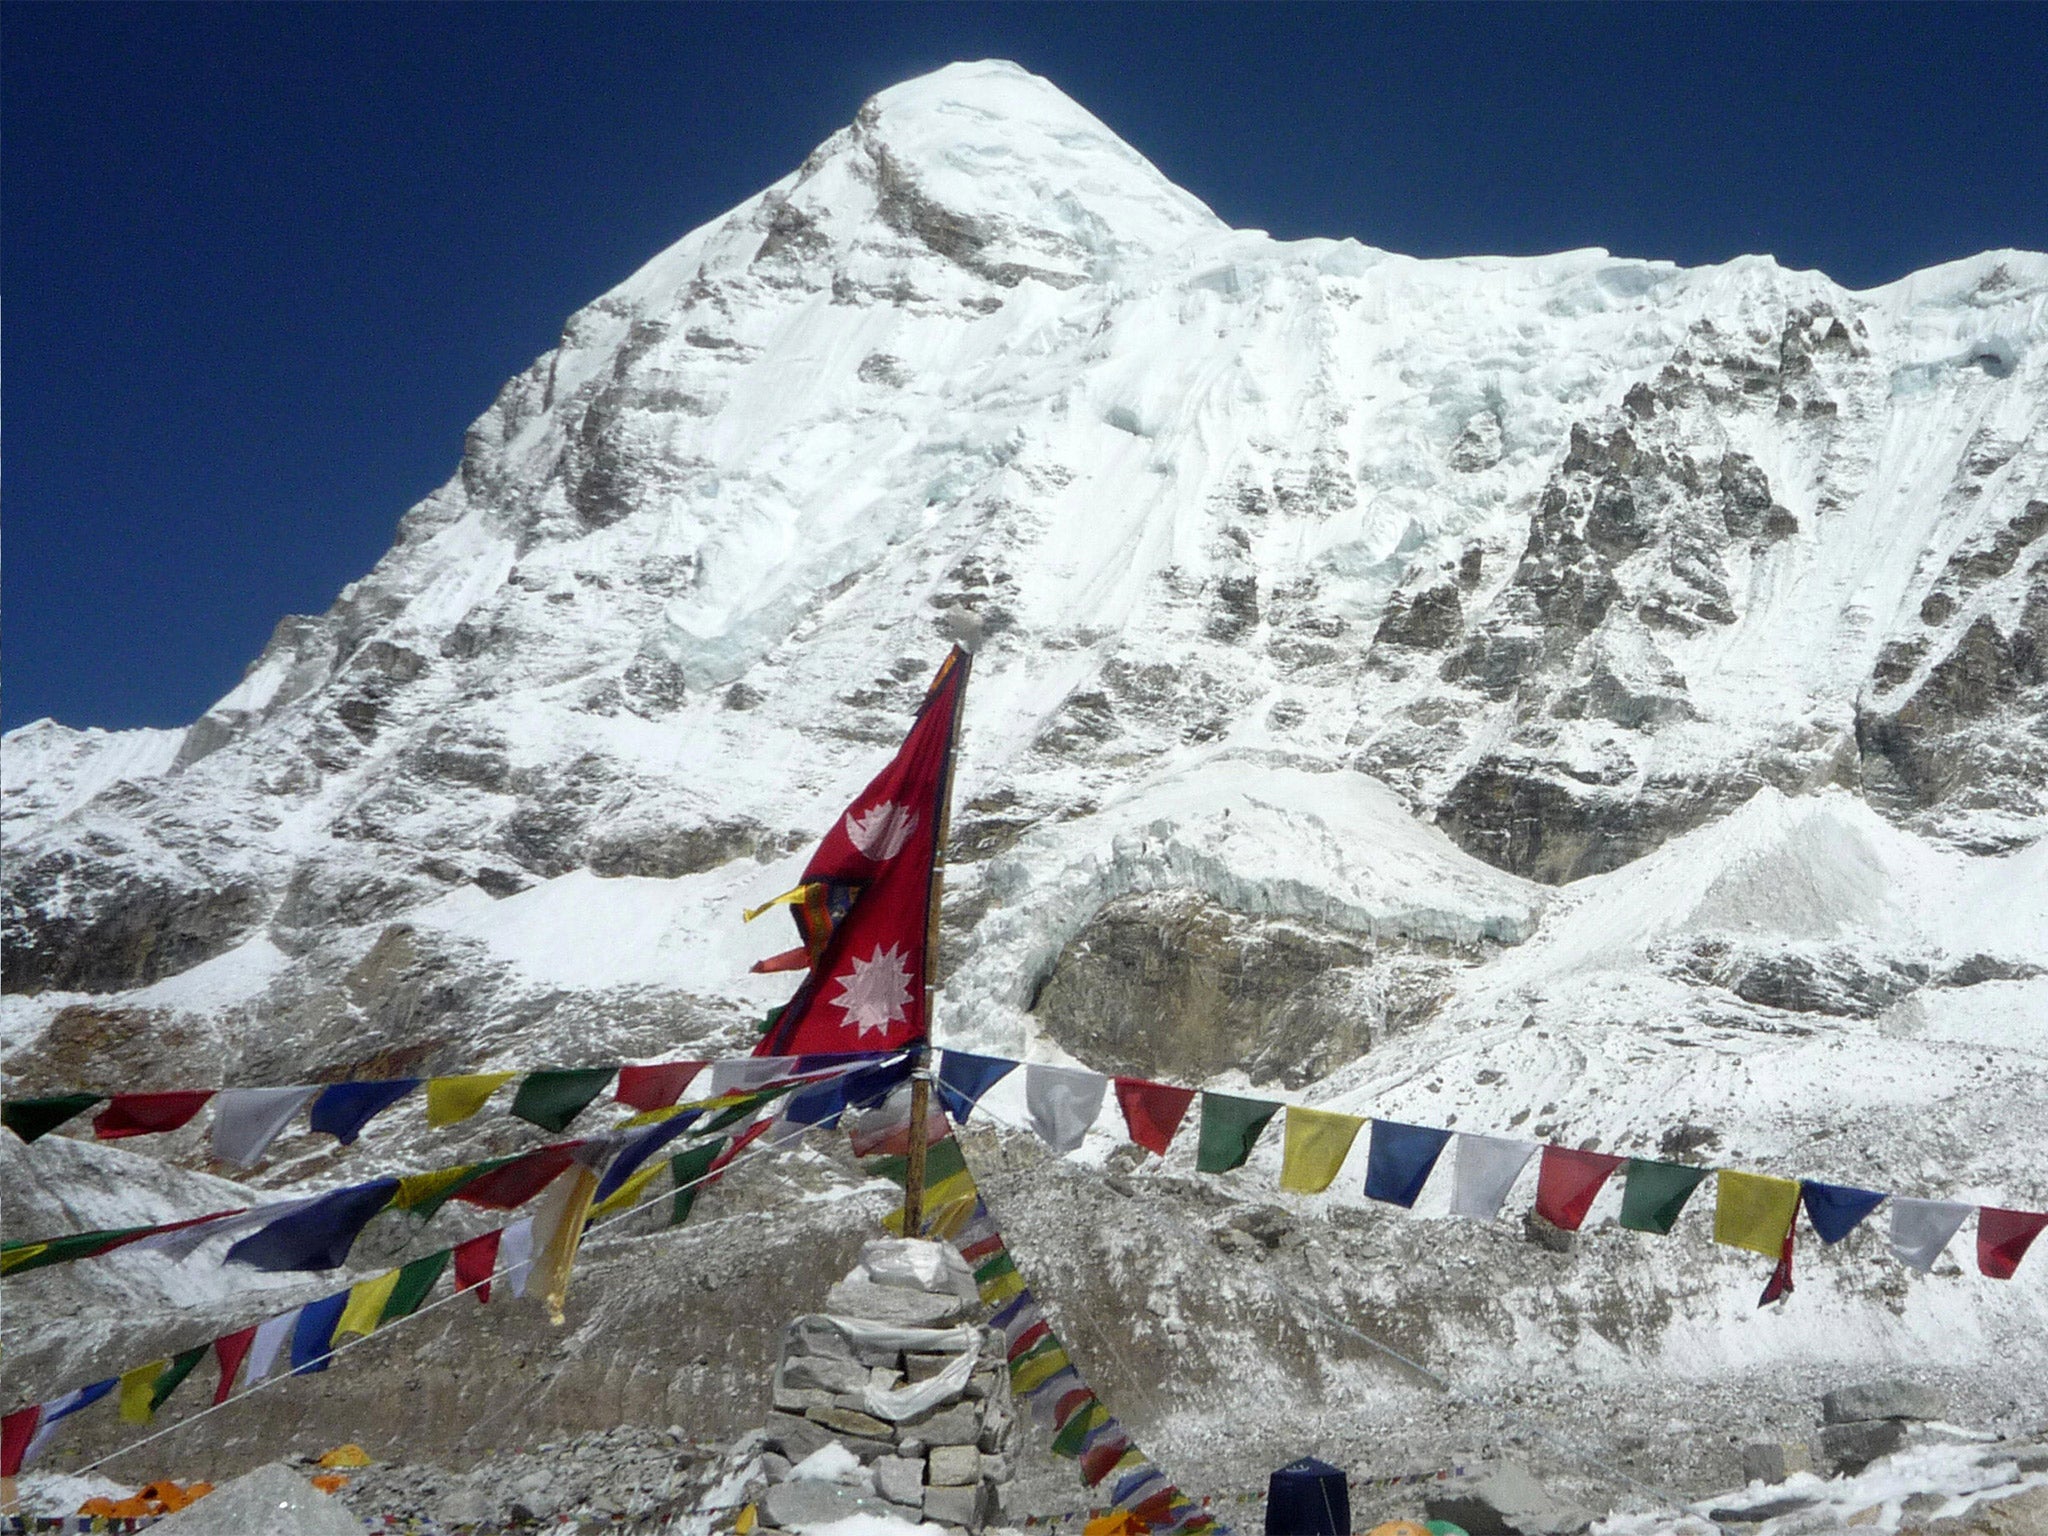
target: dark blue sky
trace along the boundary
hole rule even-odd
[[[955,58],[1008,56],[1051,78],[1229,221],[1286,236],[1347,235],[1409,254],[1530,253],[1587,245],[1696,264],[1759,251],[1862,287],[1991,246],[2048,247],[2047,7],[1644,6],[912,6],[31,5],[0,7],[0,293],[4,293],[4,717],[9,727],[47,713],[76,725],[182,724],[232,685],[282,613],[321,610],[386,549],[400,513],[455,468],[463,430],[508,376],[553,344],[563,318],[678,236],[785,173],[875,90]]]

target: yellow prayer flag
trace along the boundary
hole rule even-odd
[[[159,1359],[130,1370],[120,1376],[118,1391],[119,1416],[122,1421],[135,1424],[148,1424],[153,1414],[152,1399],[155,1382],[169,1366],[168,1359]]]
[[[399,1270],[393,1270],[353,1286],[332,1337],[337,1340],[348,1334],[368,1335],[374,1332],[399,1278]]]
[[[1027,1288],[1021,1274],[1013,1271],[997,1277],[979,1287],[979,1295],[984,1304],[993,1307],[1013,1298]]]
[[[1145,1464],[1145,1456],[1134,1445],[1124,1453],[1112,1467],[1109,1475],[1126,1474]]]
[[[1063,1369],[1072,1363],[1063,1348],[1055,1346],[1011,1367],[1012,1391],[1020,1395],[1028,1394]]]
[[[529,1287],[537,1287],[547,1306],[552,1325],[561,1326],[565,1321],[564,1305],[570,1272],[580,1243],[598,1181],[597,1172],[580,1163],[571,1167],[570,1177],[556,1183],[535,1218],[534,1233],[535,1258]]]
[[[427,1085],[428,1118],[430,1125],[438,1126],[458,1123],[476,1114],[494,1091],[517,1075],[513,1071],[432,1078]]]
[[[468,1177],[476,1168],[476,1164],[465,1164],[454,1167],[423,1173],[402,1176],[399,1181],[399,1187],[391,1202],[392,1207],[402,1210],[411,1210],[432,1200]]]
[[[697,1106],[680,1104],[637,1113],[620,1124],[620,1129],[638,1128],[662,1122]]]
[[[1290,1192],[1310,1194],[1325,1191],[1338,1175],[1359,1130],[1367,1123],[1361,1117],[1289,1106],[1286,1113],[1281,1188]]]
[[[1721,1169],[1718,1173],[1714,1237],[1717,1243],[1748,1249],[1774,1259],[1781,1257],[1784,1240],[1796,1216],[1800,1199],[1800,1185],[1793,1180]]]
[[[657,1175],[667,1169],[668,1164],[660,1160],[653,1160],[636,1172],[602,1201],[592,1206],[589,1214],[591,1218],[606,1216],[638,1204],[644,1191]]]

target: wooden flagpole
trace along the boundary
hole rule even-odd
[[[940,915],[946,849],[950,834],[950,811],[961,720],[968,677],[963,674],[953,708],[929,893],[925,959],[926,1006],[925,1011],[926,1039],[914,1059],[911,1087],[910,1130],[906,1147],[905,1193],[903,1211],[903,1236],[918,1237],[923,1225],[928,1146],[924,1135],[930,1108],[930,995],[938,969]],[[972,654],[956,644],[954,664],[967,670]]]

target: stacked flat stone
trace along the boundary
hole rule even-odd
[[[758,1502],[767,1530],[800,1530],[854,1513],[882,1513],[974,1532],[999,1517],[1016,1425],[1008,1396],[1003,1334],[979,1324],[981,1308],[970,1270],[956,1250],[943,1243],[885,1240],[867,1245],[855,1270],[827,1293],[827,1313],[797,1317],[786,1328],[765,1430],[765,1445],[793,1466]],[[894,1421],[871,1412],[874,1396],[931,1384],[971,1351],[976,1360],[960,1382],[927,1394],[935,1400]],[[828,1478],[804,1476],[806,1461],[834,1444],[851,1453],[858,1472],[842,1457],[819,1457],[810,1465],[850,1469]],[[871,1342],[872,1325],[892,1330],[886,1342]]]

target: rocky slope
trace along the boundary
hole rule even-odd
[[[1221,1085],[1262,1083],[1357,1111],[2038,1208],[2048,1197],[2048,459],[2048,256],[1992,252],[1861,294],[1755,256],[1704,270],[1584,253],[1440,261],[1230,229],[1044,80],[983,62],[885,91],[784,180],[683,240],[584,310],[469,430],[455,476],[403,519],[393,550],[323,616],[286,618],[238,688],[183,732],[99,733],[39,722],[5,738],[5,1038],[10,1089],[270,1081],[737,1050],[789,983],[745,970],[782,941],[738,913],[789,884],[808,844],[896,739],[948,636],[980,636],[953,822],[942,1040]],[[1020,1258],[1038,1257],[1092,1369],[1160,1459],[1277,1455],[1288,1403],[1323,1402],[1340,1440],[1399,1413],[1405,1387],[1278,1315],[1257,1274],[1282,1261],[1344,1315],[1371,1317],[1494,1401],[1511,1391],[1577,1419],[1587,1398],[1628,1397],[1611,1436],[1687,1402],[1768,1418],[1871,1359],[1974,1375],[2011,1413],[2041,1406],[2048,1302],[2038,1257],[2010,1284],[1899,1269],[1872,1232],[1815,1261],[1786,1312],[1751,1315],[1757,1274],[1691,1227],[1663,1243],[1603,1228],[1556,1256],[1508,1231],[1357,1208],[1356,1182],[1288,1218],[1317,1239],[1283,1257],[1204,1235],[1272,1198],[1272,1161],[1197,1189],[1181,1166],[1118,1177],[1143,1200],[997,1138]],[[807,1284],[825,1284],[880,1195],[645,1244],[640,1261],[593,1269],[576,1335],[456,1318],[398,1374],[445,1355],[447,1380],[413,1431],[449,1454],[481,1454],[453,1428],[539,1359],[568,1385],[502,1410],[499,1445],[636,1418],[712,1436],[752,1421],[731,1397]],[[129,1259],[9,1285],[9,1393],[54,1390],[250,1302]],[[56,1138],[9,1158],[9,1216],[197,1209],[190,1133],[158,1164]],[[346,1155],[306,1134],[282,1142],[260,1185],[424,1165],[507,1133],[475,1125],[424,1144],[389,1116]],[[780,1267],[758,1340],[724,1309],[643,1337],[621,1318],[707,1276]],[[312,1392],[217,1439],[223,1453],[260,1460],[318,1410]],[[1479,1411],[1415,1436],[1415,1455],[1511,1432]],[[858,1171],[823,1147],[783,1194],[854,1189]],[[320,1402],[374,1404],[390,1375],[330,1374]]]

